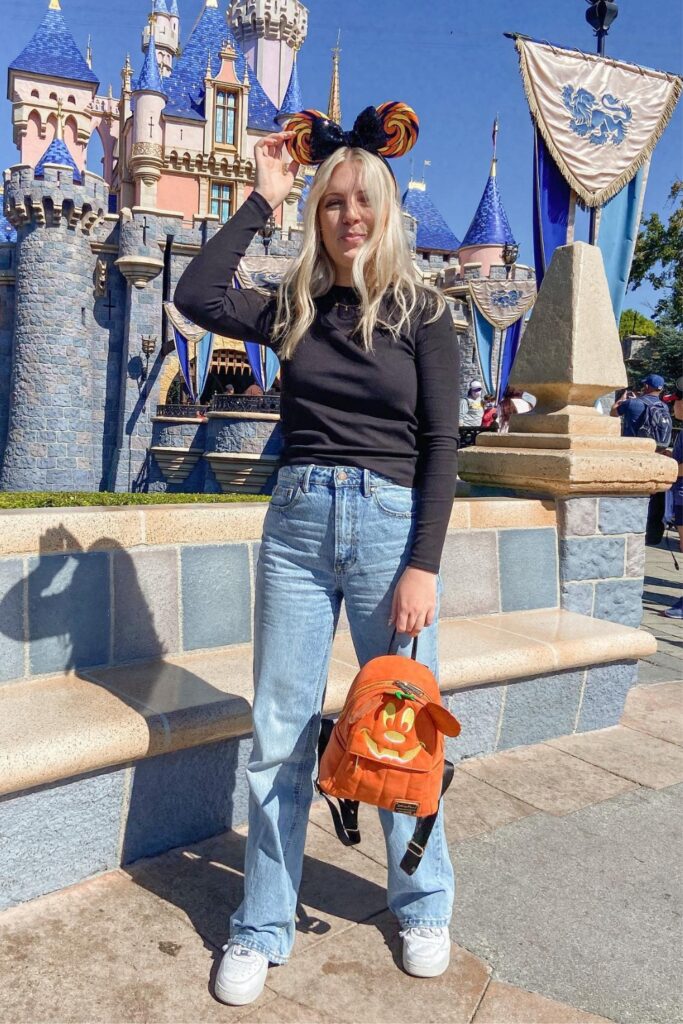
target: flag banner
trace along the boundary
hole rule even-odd
[[[618,326],[624,302],[641,218],[649,163],[639,169],[636,175],[622,191],[608,202],[598,213],[597,236],[596,243],[601,250],[615,317]]]
[[[214,343],[214,336],[211,332],[207,332],[204,336],[197,344],[195,350],[195,355],[196,389],[197,399],[201,401],[201,396],[205,388],[210,370]]]
[[[493,393],[491,367],[491,363],[495,328],[480,311],[474,302],[472,306],[475,332],[475,341],[484,385],[486,393]]]
[[[266,392],[271,388],[280,367],[280,363],[274,352],[266,347],[255,342],[244,340],[244,346],[250,367],[257,384]],[[246,286],[243,286],[239,269],[234,279],[235,287],[239,289]],[[249,271],[245,269],[248,274],[260,272],[256,270]],[[241,263],[240,268],[245,264],[244,258]]]
[[[174,329],[177,329],[188,342],[195,343],[200,342],[206,333],[205,329],[197,326],[179,311],[172,302],[167,301],[163,303],[167,315]]]
[[[190,369],[190,357],[188,340],[174,324],[173,329],[175,347],[179,362],[181,371],[191,402],[195,404],[196,400]]]
[[[506,280],[476,279],[469,282],[469,288],[472,301],[481,315],[494,327],[503,330],[520,318],[530,309],[536,299],[536,283],[532,280],[520,281]]]
[[[521,318],[507,328],[501,342],[503,348],[500,373],[500,378],[498,382],[497,395],[499,400],[504,396],[508,383],[512,367],[519,347],[523,318]]]
[[[279,369],[280,364],[274,352],[262,345],[252,342],[245,341],[244,345],[251,370],[257,384],[266,392],[271,388]]]
[[[568,184],[586,207],[600,207],[619,192],[648,160],[671,117],[683,89],[683,80],[678,76],[611,59],[517,37],[515,41],[519,56],[521,73],[532,116],[552,157]]]
[[[291,261],[278,257],[275,267],[273,258],[269,256],[251,256],[242,258],[235,276],[239,287],[256,289],[263,292],[274,293],[280,284]]]
[[[567,244],[571,225],[572,191],[550,155],[540,132],[536,128],[535,133],[533,189],[533,222],[535,266],[537,287],[540,287],[556,247]]]

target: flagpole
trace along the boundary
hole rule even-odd
[[[605,40],[611,26],[618,16],[618,4],[613,0],[588,0],[589,7],[585,14],[586,20],[592,27],[597,38],[597,52],[600,57],[605,57]],[[590,212],[589,235],[589,242],[593,245],[597,245],[597,236],[599,221],[596,215],[596,211],[593,207]]]

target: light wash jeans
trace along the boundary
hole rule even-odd
[[[250,794],[244,900],[231,919],[231,937],[280,964],[286,961],[294,944],[296,903],[301,876],[321,714],[332,644],[343,596],[355,650],[360,664],[387,652],[393,629],[388,623],[394,587],[408,562],[420,492],[398,485],[378,474],[353,467],[282,466],[266,516],[256,575],[254,646],[254,744],[247,772]],[[417,873],[409,876],[398,867],[416,823],[413,817],[380,810],[388,856],[388,905],[403,927],[449,925],[455,885],[440,813]],[[416,656],[438,676],[437,621],[420,632]],[[399,634],[399,654],[410,656],[411,637]]]

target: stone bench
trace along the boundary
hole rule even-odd
[[[163,755],[245,736],[251,732],[252,646],[245,644],[153,661],[25,681],[0,688],[0,797]],[[562,610],[549,609],[442,620],[440,630],[440,684],[450,706],[464,724],[462,738],[451,742],[450,755],[456,758],[611,724],[618,721],[627,688],[635,681],[633,663],[655,651],[656,641],[648,632]],[[334,641],[325,704],[327,713],[338,712],[358,666],[349,633],[341,630]]]

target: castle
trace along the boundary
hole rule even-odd
[[[264,489],[276,463],[280,444],[277,398],[256,400],[221,395],[208,407],[182,404],[180,367],[164,302],[171,300],[178,277],[197,250],[241,204],[254,187],[254,143],[278,127],[277,118],[317,102],[302,95],[296,57],[306,38],[308,11],[299,0],[230,0],[185,0],[203,5],[182,47],[178,0],[155,0],[142,33],[143,58],[137,75],[127,56],[122,66],[120,96],[100,94],[89,45],[84,56],[69,29],[59,0],[50,0],[45,17],[7,71],[17,163],[5,171],[3,211],[0,220],[0,490],[149,490],[204,491]],[[421,276],[443,288],[451,306],[461,347],[464,383],[478,373],[466,299],[467,281],[472,276],[506,277],[504,252],[514,242],[498,191],[494,164],[481,202],[462,244],[444,221],[421,181],[411,179],[403,199],[406,227]],[[303,171],[265,236],[254,240],[241,269],[243,284],[270,288],[299,247],[301,210],[310,182]],[[215,379],[233,382],[238,393],[253,379],[243,343],[215,337],[210,368]],[[334,49],[328,114],[340,121],[339,46]],[[86,150],[94,132],[100,137],[103,154],[101,175],[86,168]],[[533,273],[518,265],[520,276]]]

